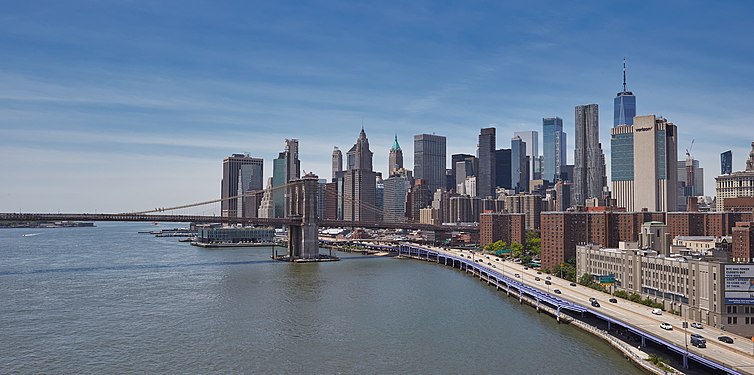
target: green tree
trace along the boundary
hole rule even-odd
[[[524,251],[524,246],[521,244],[517,242],[512,242],[510,247],[511,251],[511,255],[515,258],[520,258]]]
[[[578,283],[585,286],[590,286],[593,282],[593,277],[588,273],[584,273],[579,279]]]
[[[490,243],[484,247],[484,250],[491,252],[494,252],[500,250],[506,249],[507,244],[503,241],[502,240],[498,240],[498,241]]]
[[[577,278],[576,269],[574,264],[575,262],[575,258],[568,259],[569,260],[554,267],[552,274],[558,276],[567,280],[575,282]],[[573,262],[570,261],[573,260]]]

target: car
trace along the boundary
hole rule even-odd
[[[591,298],[590,296],[589,301],[592,302],[596,301],[596,298],[592,297]]]
[[[543,273],[541,271],[537,271],[537,274],[541,275]]]
[[[702,335],[697,333],[694,333],[689,336],[692,338],[702,338],[703,340],[703,336]]]
[[[545,284],[547,285],[551,285],[552,284],[551,281],[547,280],[545,280]]]
[[[551,276],[547,276],[546,279],[547,280],[551,280]]]
[[[618,302],[616,298],[611,298],[610,297],[609,302],[613,303],[617,303]]]
[[[488,259],[490,259],[490,257],[488,256],[485,257]]]
[[[600,305],[598,301],[595,300],[591,302],[591,306],[596,307],[600,307]]]
[[[520,274],[516,273],[515,276],[516,278],[520,278]]]
[[[561,291],[558,289],[554,289],[554,293],[559,294],[561,294]]]
[[[495,258],[495,261],[500,261],[500,259],[499,258]]]
[[[699,336],[696,336],[696,337],[692,335],[690,342],[693,346],[695,346],[699,348],[706,348],[706,341],[703,337]]]
[[[492,263],[490,262],[487,263],[488,265],[492,265]]]
[[[662,322],[659,327],[665,330],[671,330],[673,329],[672,325],[666,322]]]
[[[540,281],[541,279],[539,277],[535,277],[535,281]]]
[[[734,342],[732,338],[728,336],[720,336],[719,335],[718,340],[725,343],[731,344]]]
[[[652,314],[657,315],[662,315],[662,310],[658,308],[655,308],[652,310]]]
[[[574,287],[578,285],[574,282],[571,282],[569,285]]]
[[[496,268],[496,265],[493,264],[492,267],[495,268]]]
[[[528,267],[524,267],[524,270],[528,270]]]
[[[703,329],[703,325],[701,323],[695,322],[693,323],[691,323],[691,327],[698,329]]]

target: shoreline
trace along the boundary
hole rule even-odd
[[[674,372],[667,372],[647,361],[649,354],[638,349],[634,348],[614,337],[607,332],[585,322],[577,319],[568,315],[557,316],[556,310],[551,307],[537,304],[537,301],[527,296],[521,296],[516,292],[512,292],[501,287],[488,283],[488,286],[494,286],[496,290],[505,292],[507,297],[513,296],[519,298],[519,303],[528,305],[535,308],[538,313],[542,311],[555,318],[557,322],[571,325],[600,339],[607,342],[614,349],[622,354],[626,359],[631,361],[637,368],[649,374],[665,375],[670,374],[684,374],[684,373],[666,363]],[[396,258],[403,259],[417,260],[434,263],[424,258],[413,256],[401,255]]]

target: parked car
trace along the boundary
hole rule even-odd
[[[693,323],[691,323],[691,327],[698,329],[703,329],[703,325],[701,323],[695,322]]]
[[[559,294],[561,294],[561,291],[558,289],[554,289],[554,293]]]
[[[662,315],[662,310],[658,308],[655,308],[652,310],[652,314],[657,315]]]
[[[672,325],[666,322],[662,322],[659,327],[665,330],[671,330],[673,329]]]
[[[610,297],[609,302],[613,303],[617,303],[618,302],[616,298],[611,298]]]
[[[574,282],[572,282],[568,285],[575,287],[577,284]]]
[[[732,338],[728,336],[720,336],[719,335],[718,340],[725,343],[731,344],[734,342]]]

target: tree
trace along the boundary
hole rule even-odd
[[[485,246],[484,249],[485,251],[494,252],[496,251],[505,249],[507,245],[504,241],[500,240],[493,242]]]
[[[575,282],[577,278],[576,270],[575,265],[575,258],[568,259],[569,260],[554,267],[552,274],[559,276],[567,280]]]
[[[520,258],[523,253],[524,249],[523,245],[517,242],[512,242],[510,247],[512,256],[515,258]]]
[[[591,286],[589,285],[593,283],[593,277],[588,273],[584,273],[579,279],[578,283],[585,286]]]

